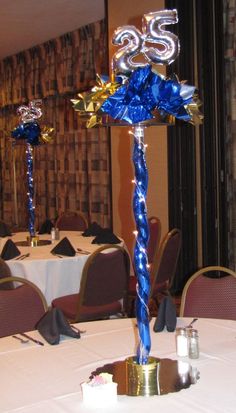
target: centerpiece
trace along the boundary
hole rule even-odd
[[[171,78],[166,78],[153,68],[153,64],[170,65],[178,56],[180,49],[178,37],[162,26],[178,23],[177,9],[147,13],[143,17],[141,33],[135,26],[122,26],[115,30],[112,41],[114,45],[121,46],[112,58],[111,69],[111,80],[104,76],[97,76],[97,85],[88,93],[79,94],[77,99],[72,100],[74,108],[78,112],[81,119],[86,120],[86,127],[92,127],[102,125],[111,126],[130,125],[132,129],[128,132],[134,136],[133,155],[133,161],[135,173],[135,188],[133,198],[133,210],[136,226],[137,235],[134,251],[134,264],[138,282],[137,285],[136,314],[139,338],[136,356],[126,359],[126,379],[128,395],[146,395],[157,394],[156,383],[158,360],[149,356],[151,348],[148,302],[150,291],[150,277],[148,267],[147,248],[149,237],[149,230],[147,218],[146,197],[148,185],[148,172],[145,157],[146,146],[144,139],[146,126],[165,125],[173,124],[176,118],[194,124],[201,123],[203,117],[199,110],[200,103],[196,92],[196,88],[178,80],[176,74]],[[138,62],[137,57],[141,55],[143,59]]]
[[[29,236],[26,241],[32,246],[37,246],[38,242],[38,238],[35,231],[35,216],[34,193],[33,164],[33,151],[34,147],[51,142],[52,138],[53,129],[46,126],[41,127],[38,120],[42,117],[41,100],[32,100],[28,106],[24,105],[20,106],[17,110],[20,120],[19,125],[12,131],[11,135],[14,140],[14,144],[21,140],[26,141],[26,151],[27,173],[27,178],[28,190],[27,194],[28,198],[28,211],[29,217],[28,222]]]

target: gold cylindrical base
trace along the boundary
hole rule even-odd
[[[153,357],[149,357],[148,363],[143,365],[137,364],[136,357],[130,357],[126,359],[126,386],[127,384],[126,394],[130,396],[150,396],[158,394],[158,380],[159,360]]]
[[[38,246],[39,237],[37,236],[27,236],[27,242],[29,246],[34,247]]]

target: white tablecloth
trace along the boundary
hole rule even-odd
[[[51,346],[46,343],[43,347],[33,343],[22,344],[11,337],[0,338],[0,412],[49,413],[92,413],[98,411],[104,413],[129,413],[133,411],[137,413],[145,413],[149,411],[165,413],[198,413],[236,413],[236,381],[235,377],[236,365],[236,321],[231,321],[199,319],[195,325],[199,332],[200,342],[200,358],[196,360],[183,359],[188,361],[200,371],[200,378],[196,384],[178,392],[160,396],[141,397],[118,396],[118,403],[111,408],[94,409],[85,407],[83,403],[80,383],[88,380],[91,372],[107,363],[122,360],[136,352],[134,319],[120,319],[78,324],[82,328],[87,330],[80,340],[68,338],[61,341],[59,345]],[[157,334],[152,331],[153,321],[151,325],[152,347],[150,355],[163,358],[177,359],[175,347],[175,333],[162,332]],[[178,320],[178,325],[188,324],[189,319]],[[38,332],[31,332],[32,336],[43,340]]]
[[[57,241],[52,244],[44,246],[31,247],[25,246],[26,247],[18,246],[22,254],[30,253],[29,257],[22,260],[8,260],[7,263],[11,270],[13,276],[17,276],[25,278],[33,282],[39,287],[46,298],[48,305],[50,305],[52,300],[60,296],[76,293],[79,291],[82,270],[89,255],[77,254],[73,257],[66,257],[60,258],[49,253],[52,249],[59,241]],[[68,238],[75,249],[80,248],[91,253],[99,247],[99,245],[91,243],[94,237],[83,237],[78,231],[60,231],[60,239],[66,236]],[[10,238],[15,242],[20,241],[26,241],[28,233],[17,233]],[[40,240],[51,240],[51,236],[48,234],[39,235]],[[1,251],[7,239],[2,237],[1,242],[0,249]]]

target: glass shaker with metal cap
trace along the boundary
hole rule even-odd
[[[176,351],[178,356],[183,357],[188,356],[188,338],[187,333],[185,328],[176,328]]]
[[[198,331],[195,329],[189,329],[188,332],[188,354],[189,358],[194,359],[200,358],[199,357],[199,340]]]

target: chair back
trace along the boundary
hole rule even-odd
[[[209,266],[199,270],[190,277],[184,287],[181,300],[180,312],[180,316],[209,318],[228,319],[236,320],[236,273],[228,268],[219,266]],[[207,273],[218,271],[223,276],[216,278],[208,277]]]
[[[88,223],[85,217],[81,212],[73,211],[66,211],[68,212],[63,212],[58,218],[56,222],[56,227],[60,230],[80,231],[84,231],[88,228]]]
[[[149,240],[147,250],[148,260],[149,264],[153,264],[155,254],[158,249],[160,241],[161,235],[161,223],[160,219],[154,216],[148,218],[149,230]]]
[[[6,262],[0,257],[0,279],[10,277],[12,276],[10,268]],[[14,285],[12,281],[11,281],[7,283],[5,282],[1,284],[0,285],[0,290],[4,290],[13,289],[14,287]]]
[[[123,308],[126,308],[127,298],[128,283],[130,272],[130,259],[128,254],[124,247],[112,244],[113,245],[108,244],[98,248],[87,260],[82,273],[79,298],[76,319],[80,319],[80,310],[82,306],[91,307],[108,305],[116,301],[123,300]]]
[[[181,245],[181,232],[178,228],[174,228],[166,234],[162,241],[159,249],[155,257],[155,260],[152,267],[150,276],[152,284],[151,289],[151,298],[160,289],[167,291],[170,287],[173,281],[175,274],[180,251]]]
[[[0,337],[2,337],[22,332],[34,330],[37,323],[47,310],[47,303],[42,293],[38,287],[28,280],[18,277],[8,277],[0,279],[0,286],[5,283],[9,283],[9,281],[16,282],[18,286],[16,288],[7,290],[0,290]]]

